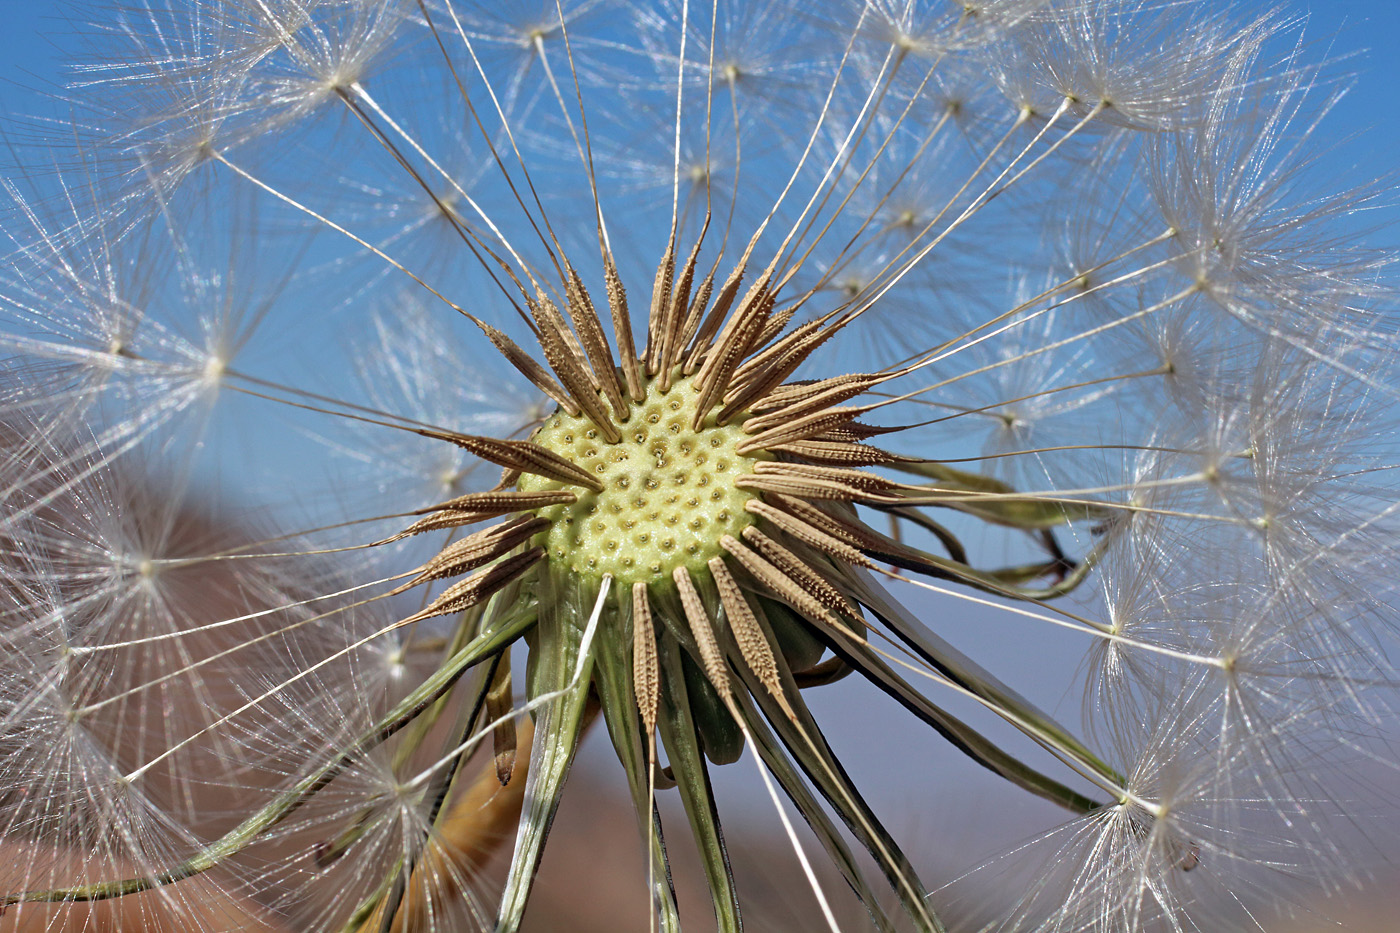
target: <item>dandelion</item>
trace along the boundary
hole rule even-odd
[[[988,930],[1226,929],[1232,902],[1256,910],[1290,874],[1345,878],[1352,850],[1333,835],[1345,770],[1380,734],[1390,704],[1395,490],[1382,428],[1393,385],[1384,256],[1351,229],[1372,192],[1328,190],[1310,156],[1330,92],[1287,19],[1195,3],[1070,2],[750,4],[553,2],[505,10],[453,0],[187,0],[104,12],[68,93],[74,125],[43,149],[58,173],[17,172],[3,286],[4,562],[0,838],[20,866],[0,904],[41,924],[135,902],[151,924],[359,931],[518,929],[582,737],[606,732],[636,812],[649,896],[651,929],[681,929],[669,855],[686,830],[699,854],[719,930],[743,928],[712,768],[746,769],[767,797],[826,928],[850,928],[817,847],[878,930],[942,931],[967,879],[930,892],[900,837],[864,799],[805,696],[854,673],[995,779],[1065,812],[1031,844],[1036,875],[986,912]],[[1079,722],[1045,710],[1046,682],[1019,684],[959,648],[986,611],[1075,644],[1081,671],[1043,677],[1086,696]],[[499,899],[478,878],[500,846],[510,857]],[[236,920],[198,908],[214,891]]]

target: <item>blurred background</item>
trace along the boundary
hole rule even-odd
[[[950,884],[967,865],[986,861],[985,882],[960,884],[934,895],[936,904],[952,921],[974,921],[1011,893],[997,859],[1056,825],[1055,811],[994,782],[919,727],[856,678],[812,692],[809,702],[855,782],[908,846],[931,888]],[[643,879],[646,875],[632,815],[607,738],[596,728],[589,738],[544,859],[540,885],[526,921],[529,931],[621,932],[648,929]],[[1396,173],[1400,152],[1400,0],[1327,0],[1279,5],[1291,14],[1307,18],[1305,58],[1333,60],[1331,75],[1350,87],[1321,129],[1339,172],[1360,180]],[[0,0],[0,140],[32,139],[36,124],[63,117],[64,48],[71,21],[102,17],[104,8],[40,0]],[[771,925],[762,905],[773,904],[774,917],[811,916],[810,930],[822,925],[814,900],[754,772],[752,760],[714,771],[736,874],[748,889],[746,929],[798,929]],[[1325,898],[1280,905],[1280,916],[1256,918],[1264,933],[1339,931],[1394,933],[1400,924],[1400,840],[1370,839],[1374,853],[1370,876]],[[1064,683],[1079,661],[1072,645],[1056,642],[1049,652],[1030,627],[999,613],[935,606],[905,592],[913,607],[975,658],[998,646],[996,670],[1016,685],[1035,684],[1037,671],[1056,665],[1052,683]],[[162,923],[158,897],[112,905],[99,915],[40,910],[0,918],[0,929],[180,929]],[[707,912],[704,880],[683,843],[672,852],[683,913],[700,918]],[[228,929],[280,929],[247,905],[225,902],[209,887],[209,926],[227,922]],[[1380,800],[1400,796],[1400,775],[1377,765],[1374,774],[1356,776]],[[1070,723],[1078,719],[1078,696],[1031,695]],[[505,852],[481,866],[482,897],[489,898],[502,873]],[[1367,801],[1357,799],[1357,838],[1367,834]],[[675,801],[663,799],[663,817],[685,824]],[[15,853],[0,849],[0,889]],[[1006,644],[1027,645],[1011,663],[1022,667],[1007,669]],[[839,902],[844,885],[828,874],[825,887]],[[857,927],[860,913],[852,903],[838,908]],[[1380,234],[1388,244],[1400,241],[1393,228]],[[631,928],[618,920],[636,918]]]

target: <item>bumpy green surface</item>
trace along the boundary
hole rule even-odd
[[[735,487],[734,479],[751,472],[757,457],[735,454],[734,447],[744,436],[737,417],[726,426],[714,426],[711,419],[697,432],[690,427],[697,395],[690,379],[679,379],[664,394],[651,382],[646,399],[633,407],[627,421],[619,425],[624,440],[608,445],[589,419],[556,412],[530,439],[596,474],[606,487],[601,493],[532,476],[521,477],[521,490],[565,488],[579,496],[576,503],[538,510],[555,524],[539,538],[553,564],[597,579],[610,572],[618,585],[667,580],[678,565],[699,571],[709,559],[721,553],[719,538],[726,533],[736,535],[752,521],[743,504],[754,494]]]

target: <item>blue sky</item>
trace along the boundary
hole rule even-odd
[[[1396,174],[1400,166],[1400,55],[1400,0],[1320,0],[1310,3],[1292,1],[1281,4],[1288,12],[1310,17],[1307,35],[1312,47],[1304,57],[1310,61],[1324,56],[1339,60],[1334,73],[1352,74],[1353,86],[1322,129],[1327,138],[1360,137],[1354,144],[1341,147],[1333,157],[1358,170],[1353,180]],[[64,14],[75,6],[55,0],[0,0],[6,29],[0,39],[0,114],[11,117],[43,111],[38,91],[60,82],[66,34],[71,31]],[[818,711],[827,723],[844,716],[851,720],[836,727],[857,737],[851,744],[862,758],[878,759],[881,745],[889,744],[889,732],[869,729],[861,711],[846,702],[847,694],[833,695],[830,709]],[[898,797],[908,793],[910,770],[898,774],[870,774],[860,783],[880,785],[886,797]],[[915,773],[928,774],[944,766],[942,748],[930,747],[927,759],[905,763]],[[1240,8],[1263,8],[1269,5],[1259,0],[1239,0]],[[1387,240],[1400,239],[1390,232]]]
[[[1400,87],[1400,0],[1287,0],[1281,6],[1289,13],[1308,16],[1306,61],[1326,57],[1339,61],[1331,73],[1351,76],[1352,88],[1322,128],[1328,139],[1352,139],[1329,155],[1355,171],[1349,175],[1355,181],[1400,174]],[[62,82],[64,46],[71,46],[72,21],[101,16],[101,5],[80,5],[63,0],[0,0],[6,27],[0,38],[0,116],[21,118],[45,111],[40,91]],[[1263,9],[1268,5],[1258,0],[1240,0],[1240,9]],[[1,130],[24,139],[27,133],[12,122]],[[877,729],[869,739],[878,746],[887,737]],[[1400,239],[1392,230],[1383,235],[1388,242]],[[896,787],[903,779],[894,775],[890,783]],[[844,710],[837,708],[829,713],[839,718]],[[860,712],[845,714],[860,719]]]
[[[1373,144],[1391,153],[1388,161],[1395,164],[1400,146],[1400,127],[1394,120],[1400,106],[1400,0],[1285,0],[1280,5],[1287,11],[1309,16],[1309,37],[1337,56],[1351,56],[1343,66],[1357,74],[1356,90],[1339,107],[1333,130],[1347,133],[1370,127],[1376,128]],[[64,36],[69,30],[67,18],[84,19],[76,5],[62,0],[0,0],[6,27],[0,41],[0,99],[5,113],[24,112],[25,88],[40,86],[60,74]],[[1264,8],[1271,5],[1260,0],[1240,0],[1240,8]]]
[[[1291,14],[1308,16],[1307,40],[1314,46],[1305,57],[1312,60],[1324,55],[1340,61],[1334,73],[1354,75],[1354,85],[1325,126],[1337,138],[1361,136],[1361,145],[1344,148],[1346,161],[1366,166],[1362,176],[1384,175],[1400,167],[1400,123],[1395,118],[1400,112],[1400,0],[1284,0],[1278,5]],[[88,18],[93,7],[60,0],[0,0],[6,28],[0,39],[0,114],[24,115],[35,112],[35,89],[50,87],[62,80],[65,43],[72,29],[68,21]],[[1271,4],[1257,0],[1239,0],[1239,8],[1265,8]]]

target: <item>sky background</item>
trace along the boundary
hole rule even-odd
[[[1305,40],[1313,46],[1302,57],[1309,62],[1328,57],[1337,62],[1330,73],[1352,84],[1320,131],[1328,138],[1343,141],[1328,157],[1339,161],[1339,173],[1357,180],[1386,176],[1400,177],[1400,38],[1400,0],[1326,0],[1322,2],[1284,2],[1279,6],[1289,14],[1309,17]],[[103,18],[102,3],[78,3],[65,0],[0,0],[0,113],[9,125],[0,124],[0,133],[28,137],[26,117],[62,111],[43,98],[64,83],[64,46],[71,46],[72,22]],[[847,720],[836,727],[854,727],[858,756],[879,759],[881,746],[889,745],[889,731],[868,728],[868,708],[845,693],[833,693],[826,722]],[[908,774],[875,767],[870,777],[886,796],[901,797],[913,786]],[[943,749],[929,749],[929,759],[913,766],[937,768],[944,762]],[[1059,698],[1061,710],[1073,716],[1074,698]],[[1266,4],[1242,0],[1240,9],[1264,9]],[[1400,239],[1394,230],[1381,233],[1389,243]],[[974,780],[981,775],[973,769],[967,779]],[[997,638],[1010,634],[1002,627]],[[1062,663],[1076,663],[1067,656]],[[1057,698],[1044,698],[1053,705]]]
[[[1328,139],[1353,140],[1328,156],[1339,161],[1338,169],[1360,169],[1352,178],[1400,177],[1400,21],[1400,0],[1324,0],[1315,3],[1287,2],[1279,5],[1288,12],[1309,17],[1307,36],[1313,47],[1303,57],[1309,61],[1327,57],[1339,62],[1331,73],[1351,75],[1352,87],[1320,130]],[[844,739],[838,747],[860,785],[872,790],[872,797],[885,801],[883,809],[905,807],[911,812],[924,812],[919,797],[923,777],[951,766],[946,750],[933,741],[919,741],[917,749],[898,749],[899,770],[891,769],[889,749],[898,727],[886,721],[881,728],[871,728],[868,717],[874,705],[869,690],[853,684],[812,700],[819,719]],[[48,0],[0,0],[0,114],[11,121],[47,111],[42,95],[62,84],[64,35],[71,32],[67,17],[85,19],[78,5]],[[593,744],[594,761],[601,766],[612,753],[599,742]],[[968,806],[946,819],[955,821],[983,808],[968,800]],[[752,767],[745,763],[743,773],[728,776],[746,785],[753,781]],[[1033,658],[1026,663],[1075,663],[1070,657],[1061,659]],[[970,767],[964,777],[972,788],[981,773]],[[1064,696],[1061,708],[1075,709],[1078,700]],[[1240,8],[1263,8],[1267,4],[1242,0]],[[1382,234],[1389,243],[1400,240],[1394,230]],[[943,831],[959,836],[957,826],[942,826]],[[1004,625],[995,636],[1003,639],[1010,634]],[[15,122],[0,131],[12,134]],[[1013,675],[1006,678],[1014,683],[1024,682]]]
[[[1289,13],[1309,17],[1308,37],[1323,50],[1331,49],[1332,58],[1346,58],[1341,68],[1356,75],[1355,88],[1338,106],[1330,131],[1347,136],[1367,129],[1370,146],[1387,154],[1386,161],[1391,169],[1400,163],[1400,37],[1400,0],[1324,0],[1310,3],[1290,0],[1277,4]],[[55,0],[0,0],[3,28],[0,35],[0,113],[24,114],[33,89],[50,86],[62,76],[62,41],[70,19],[84,20],[84,10],[103,6]],[[1257,0],[1241,0],[1239,7],[1266,9],[1270,4]]]

